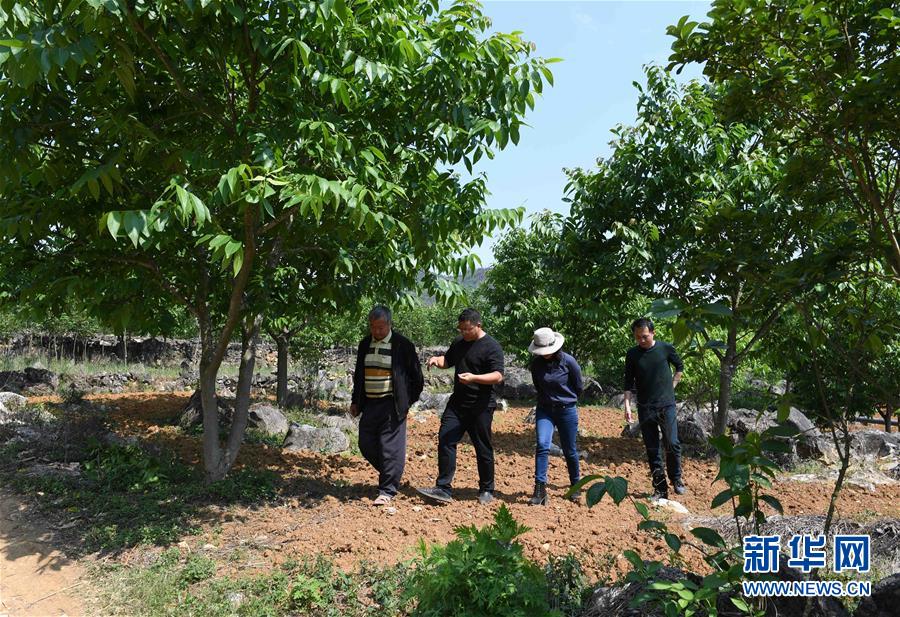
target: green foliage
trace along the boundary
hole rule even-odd
[[[567,189],[572,205],[567,240],[572,261],[581,276],[573,276],[572,294],[589,298],[599,289],[624,298],[637,292],[655,298],[648,312],[657,319],[676,319],[671,325],[672,342],[684,353],[711,354],[720,361],[716,433],[725,432],[734,369],[765,339],[790,302],[812,284],[808,274],[823,229],[842,222],[834,203],[827,202],[805,209],[783,189],[787,154],[776,146],[764,147],[764,137],[773,130],[763,119],[754,124],[731,121],[718,113],[725,94],[725,88],[694,81],[678,86],[670,74],[657,67],[649,67],[646,86],[639,86],[638,123],[615,128],[614,152],[593,171],[571,170]]]
[[[208,503],[258,503],[272,498],[276,492],[276,477],[271,471],[246,468],[238,470],[221,481],[207,485],[195,470],[169,457],[157,457],[138,445],[106,445],[88,438],[84,452],[68,451],[65,460],[83,460],[84,479],[63,477],[33,477],[16,471],[23,465],[13,450],[0,450],[0,480],[20,492],[31,494],[42,492],[48,496],[41,504],[55,512],[78,512],[85,522],[77,527],[81,538],[79,549],[87,553],[99,550],[119,550],[141,544],[168,544],[195,530],[193,522],[197,509]],[[93,430],[87,423],[74,425],[82,431]],[[76,446],[80,436],[76,433],[69,438]],[[59,435],[68,435],[68,431],[60,430]],[[46,455],[52,460],[52,452]]]
[[[784,132],[765,136],[769,144],[783,144],[792,157],[791,172],[806,191],[841,193],[847,213],[868,237],[868,255],[881,261],[896,283],[900,278],[898,175],[897,135],[900,130],[900,103],[895,95],[900,87],[897,68],[900,43],[900,15],[893,0],[861,0],[854,2],[808,2],[804,0],[714,0],[705,22],[688,21],[686,16],[667,30],[674,37],[672,65],[701,62],[706,76],[726,88],[725,112],[731,116],[753,121],[761,117]]]
[[[400,305],[394,313],[394,323],[396,328],[405,335],[419,347],[442,346],[447,346],[458,333],[456,329],[459,314],[465,306],[461,303],[450,302],[441,304],[437,303],[427,304],[417,299],[406,305]]]
[[[538,566],[524,557],[521,546],[515,539],[529,529],[515,521],[504,504],[495,512],[494,523],[481,529],[474,526],[459,526],[455,531],[457,538],[445,546],[421,547],[423,561],[413,574],[407,593],[419,600],[413,613],[417,616],[494,617],[518,615],[551,614],[547,604],[547,580]]]
[[[198,555],[190,555],[181,571],[180,581],[185,586],[209,579],[215,575],[216,569],[216,564],[214,560]]]
[[[88,457],[83,464],[86,476],[104,490],[127,492],[144,492],[167,479],[161,463],[136,445],[106,445],[95,441],[88,451]]]
[[[174,547],[163,552],[154,564],[148,567],[109,567],[96,573],[98,590],[104,601],[119,608],[122,614],[139,616],[168,615],[244,616],[297,614],[312,617],[391,617],[408,614],[409,603],[402,593],[410,568],[404,564],[382,568],[369,563],[361,563],[357,574],[351,575],[341,571],[324,557],[311,561],[284,563],[281,569],[260,576],[233,578],[215,577],[215,560],[193,554],[183,557]]]
[[[486,274],[485,281],[477,294],[484,299],[489,329],[507,351],[515,354],[524,362],[531,355],[526,351],[534,330],[540,327],[552,327],[567,337],[564,349],[570,353],[604,385],[620,383],[624,352],[632,343],[628,326],[632,320],[645,313],[647,302],[633,293],[623,299],[607,300],[598,292],[580,296],[571,293],[576,275],[572,273],[572,257],[563,244],[564,220],[559,214],[544,212],[533,216],[529,228],[517,228],[506,233],[494,247],[496,263]]]
[[[549,592],[549,602],[551,609],[556,610],[564,617],[576,617],[581,614],[585,597],[591,593],[587,578],[577,557],[570,553],[562,557],[550,556],[545,571]]]
[[[799,300],[790,317],[778,333],[783,343],[773,350],[772,361],[785,371],[791,384],[791,392],[788,401],[800,406],[821,423],[839,426],[843,420],[861,416],[870,417],[878,411],[900,410],[900,327],[896,319],[900,288],[865,272],[861,272],[844,280],[818,286],[814,292]]]
[[[782,505],[774,496],[763,491],[772,487],[771,481],[780,469],[777,463],[769,458],[770,453],[784,452],[787,447],[783,440],[796,435],[796,427],[781,424],[760,433],[750,431],[741,443],[733,444],[729,436],[720,436],[709,440],[719,454],[719,472],[715,480],[724,480],[729,486],[712,500],[711,508],[731,503],[737,532],[737,543],[731,544],[714,529],[697,527],[690,530],[691,538],[684,538],[669,529],[667,523],[654,519],[649,505],[632,498],[627,491],[627,480],[620,477],[602,477],[595,475],[583,478],[570,492],[587,487],[587,505],[592,507],[608,494],[617,505],[628,498],[642,519],[637,528],[663,540],[671,551],[671,561],[680,563],[680,553],[686,546],[701,553],[712,572],[696,581],[690,578],[674,581],[662,577],[663,562],[654,560],[645,562],[635,550],[625,550],[623,554],[633,567],[625,581],[640,583],[644,590],[633,599],[632,606],[648,604],[655,606],[667,617],[717,616],[720,597],[728,597],[733,605],[744,614],[759,617],[766,612],[740,596],[740,583],[747,577],[743,572],[742,538],[751,525],[758,534],[770,508],[783,515]]]
[[[203,346],[202,377],[213,383],[228,342],[239,336],[246,348],[256,341],[266,316],[274,329],[293,328],[320,304],[339,308],[347,298],[396,295],[418,283],[442,301],[459,294],[459,285],[438,276],[472,271],[478,263],[469,250],[487,235],[521,220],[522,211],[485,208],[486,180],[481,173],[466,181],[448,168],[461,163],[471,171],[479,160],[518,142],[525,115],[552,76],[546,60],[531,57],[532,46],[517,33],[493,33],[479,4],[467,0],[446,8],[432,0],[300,3],[172,2],[149,0],[135,4],[115,2],[4,4],[0,20],[0,170],[0,224],[5,258],[22,266],[22,279],[8,294],[48,308],[77,295],[92,312],[135,330],[150,330],[181,305],[195,317]],[[223,448],[214,440],[205,440],[204,462],[209,479],[220,479],[235,461],[242,437],[236,429]],[[237,410],[243,415],[250,391],[239,390]]]

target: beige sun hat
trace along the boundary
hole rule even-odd
[[[545,327],[535,330],[533,336],[533,340],[528,349],[532,354],[539,355],[549,355],[558,351],[562,346],[564,342],[564,337],[559,333],[555,332],[550,328]]]

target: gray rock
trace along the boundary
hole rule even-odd
[[[624,408],[624,393],[616,393],[611,395],[610,395],[607,401],[607,406],[619,408]]]
[[[331,393],[330,400],[343,402],[350,401],[352,397],[352,393],[345,388],[341,387],[336,387]]]
[[[357,424],[351,417],[334,415],[320,415],[315,418],[325,427],[329,427],[347,431],[355,431],[358,429]]]
[[[795,437],[781,439],[789,445],[790,451],[786,453],[780,453],[773,458],[784,466],[791,466],[803,459],[823,458],[828,459],[832,458],[834,449],[829,440],[822,435],[809,418],[798,409],[792,407],[785,423],[794,426],[799,434]],[[759,411],[739,408],[730,410],[728,426],[731,430],[732,437],[738,441],[742,439],[750,431],[756,431],[761,432],[777,425],[777,412],[773,410]]]
[[[178,424],[181,428],[186,430],[198,425],[202,425],[203,412],[202,411],[202,404],[199,390],[195,390],[181,414],[179,418]],[[217,398],[219,422],[219,426],[230,426],[233,416],[233,409],[226,405],[221,398]]]
[[[288,391],[283,406],[285,409],[302,408],[306,406],[306,399],[304,393],[293,391]]]
[[[291,423],[282,448],[288,451],[310,451],[326,453],[337,453],[349,449],[350,443],[346,434],[339,429],[331,427],[318,428],[308,425],[302,425],[295,423]]]
[[[415,412],[428,411],[433,411],[439,416],[443,414],[451,395],[450,393],[437,393],[423,392],[420,396],[419,400],[410,408]]]
[[[46,477],[69,478],[76,478],[81,476],[82,472],[80,463],[76,462],[70,463],[61,463],[35,464],[28,467],[24,474],[29,477]]]
[[[596,401],[604,399],[604,391],[600,384],[592,377],[585,377],[583,380],[583,390],[581,399],[587,401]]]
[[[873,586],[871,596],[864,598],[860,603],[854,613],[854,617],[896,617],[900,604],[900,573],[895,573],[879,581]]]
[[[581,617],[662,617],[663,613],[650,602],[643,602],[633,608],[631,605],[633,600],[647,589],[647,585],[641,582],[631,582],[623,585],[607,586],[600,586],[595,588],[590,598],[585,604]],[[658,570],[656,580],[661,580],[673,582],[688,579],[696,583],[700,583],[700,577],[690,573],[674,568],[663,566]]]
[[[288,430],[288,420],[278,408],[266,403],[256,403],[249,408],[248,415],[248,422],[250,426],[263,432],[268,435],[283,436]]]
[[[864,430],[852,432],[850,447],[853,456],[863,458],[896,457],[900,456],[900,433],[889,433],[879,430]]]
[[[0,404],[8,411],[17,411],[23,408],[27,403],[27,398],[19,394],[12,392],[0,392]]]
[[[531,399],[535,398],[535,392],[530,371],[516,367],[507,367],[504,372],[504,379],[501,385],[501,397],[514,400]]]
[[[509,408],[509,404],[507,400],[502,398],[498,398],[496,402],[496,411],[502,412],[506,412]]]

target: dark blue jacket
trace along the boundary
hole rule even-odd
[[[583,381],[580,367],[576,360],[570,355],[561,351],[558,359],[547,360],[541,356],[535,356],[531,363],[531,371],[534,385],[537,392],[539,405],[568,405],[576,403],[583,390]]]

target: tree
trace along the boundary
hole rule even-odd
[[[565,348],[583,363],[591,362],[593,373],[606,385],[621,382],[621,356],[630,339],[627,327],[634,315],[644,312],[648,300],[633,295],[625,298],[622,303],[605,301],[603,297],[590,297],[571,293],[572,287],[580,282],[580,275],[563,242],[566,221],[562,215],[545,211],[534,215],[528,228],[518,227],[505,233],[494,247],[495,264],[488,272],[480,292],[491,311],[491,332],[508,349],[516,349],[523,358],[529,358],[527,347],[536,328],[551,327],[566,336]]]
[[[708,21],[699,24],[685,17],[667,31],[674,37],[672,63],[704,62],[704,73],[715,82],[727,84],[726,104],[734,116],[751,119],[764,116],[781,130],[777,137],[802,155],[812,176],[834,175],[859,223],[869,232],[870,253],[881,256],[896,283],[900,281],[900,101],[896,95],[900,87],[900,17],[892,0],[863,0],[840,2],[808,2],[804,0],[714,0]]]
[[[877,412],[885,422],[885,430],[890,432],[893,412],[900,409],[900,327],[896,319],[900,292],[896,286],[872,275],[870,266],[857,268],[841,279],[819,285],[798,302],[778,332],[780,343],[773,350],[771,362],[786,371],[794,401],[811,415],[829,424],[853,422],[858,416],[871,416]]]
[[[647,86],[639,89],[638,122],[633,127],[616,127],[613,154],[593,171],[570,171],[571,220],[568,235],[575,264],[582,264],[583,294],[597,289],[637,291],[656,298],[650,310],[657,318],[678,317],[672,328],[676,345],[697,343],[697,352],[713,352],[719,361],[719,381],[715,433],[722,434],[727,424],[732,382],[738,365],[770,331],[792,299],[807,283],[803,266],[808,255],[816,251],[816,230],[827,220],[824,208],[803,209],[780,191],[785,156],[763,146],[763,128],[720,120],[716,107],[723,90],[694,80],[679,88],[667,72],[652,66],[647,71]]]
[[[85,292],[91,293],[93,282],[139,277],[142,295],[126,302],[139,312],[151,282],[167,298],[188,308],[197,321],[201,342],[200,380],[203,408],[203,453],[207,480],[221,479],[235,461],[245,429],[259,331],[271,302],[269,283],[280,265],[320,260],[336,279],[355,282],[377,274],[388,287],[403,288],[424,271],[423,285],[436,294],[452,294],[454,288],[436,273],[471,269],[478,261],[467,250],[495,228],[521,219],[521,211],[484,209],[484,175],[464,182],[447,167],[460,163],[467,167],[518,140],[522,118],[550,76],[545,60],[528,58],[532,47],[517,34],[488,34],[489,21],[475,1],[462,0],[442,10],[433,0],[371,0],[282,3],[237,0],[186,2],[131,0],[14,4],[4,0],[0,17],[0,138],[2,218],[7,241],[42,261],[66,267],[79,262]],[[239,336],[243,346],[233,423],[225,444],[219,442],[215,398],[216,377],[230,340]],[[312,283],[309,272],[299,268],[302,283]]]

